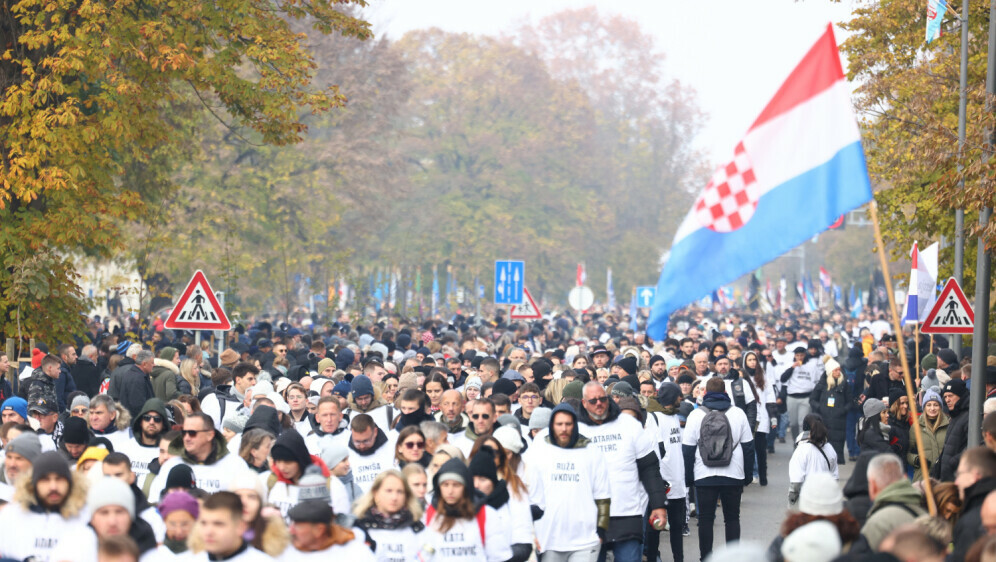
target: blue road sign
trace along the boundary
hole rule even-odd
[[[639,308],[648,308],[653,306],[654,301],[656,294],[656,286],[641,286],[636,288],[636,297]]]
[[[495,261],[495,267],[494,300],[495,304],[521,304],[523,300],[524,274],[524,261],[506,261]]]

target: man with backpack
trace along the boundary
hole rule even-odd
[[[688,485],[694,483],[697,495],[699,539],[700,553],[704,560],[711,552],[713,544],[713,529],[717,500],[722,501],[726,543],[740,540],[740,504],[743,487],[749,484],[752,478],[754,461],[754,446],[752,429],[744,412],[733,405],[722,378],[708,379],[702,405],[688,416],[682,437],[682,450],[685,460],[685,480]]]

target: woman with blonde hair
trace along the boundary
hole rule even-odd
[[[563,398],[563,390],[570,381],[565,378],[557,378],[559,379],[554,379],[549,382],[544,392],[544,397],[551,403],[555,405],[560,404]]]
[[[183,360],[180,364],[179,371],[180,380],[177,381],[178,389],[182,394],[197,396],[200,389],[200,371],[196,361],[188,358]]]
[[[357,518],[354,524],[365,532],[376,544],[374,554],[378,561],[385,562],[392,560],[416,560],[421,546],[420,535],[425,527],[421,520],[423,509],[418,498],[413,492],[401,472],[393,468],[380,473],[375,479],[370,490],[358,499],[354,508],[354,513]]]

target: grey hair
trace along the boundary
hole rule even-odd
[[[448,429],[444,424],[434,421],[424,421],[419,424],[419,427],[426,439],[436,442],[440,440],[442,436],[448,434]]]
[[[583,390],[583,396],[587,396],[590,390],[598,389],[605,391],[601,384],[596,381],[590,381],[584,385]]]
[[[102,406],[110,412],[114,411],[115,407],[115,401],[107,394],[98,394],[90,400],[90,409],[92,410],[98,406]]]
[[[125,356],[134,360],[138,354],[143,350],[140,344],[131,344],[125,352]]]
[[[874,480],[880,489],[890,485],[906,477],[901,459],[896,455],[892,453],[883,453],[875,456],[870,460],[867,470],[867,479],[870,481]]]
[[[85,357],[90,358],[97,355],[98,351],[96,347],[92,344],[86,344],[82,349],[80,355]]]
[[[153,360],[156,356],[150,351],[146,350],[142,350],[135,355],[134,359],[136,363],[140,365],[145,363],[145,362]]]

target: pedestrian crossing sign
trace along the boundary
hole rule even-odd
[[[523,286],[523,302],[520,304],[513,305],[510,311],[510,319],[541,319],[542,316],[535,302],[526,288]]]
[[[921,333],[962,334],[972,334],[974,329],[974,313],[960,286],[954,278],[950,278],[945,285],[938,298],[920,328]]]
[[[226,331],[231,329],[231,324],[202,271],[197,270],[183,292],[164,324],[166,329],[193,330],[219,330]]]

